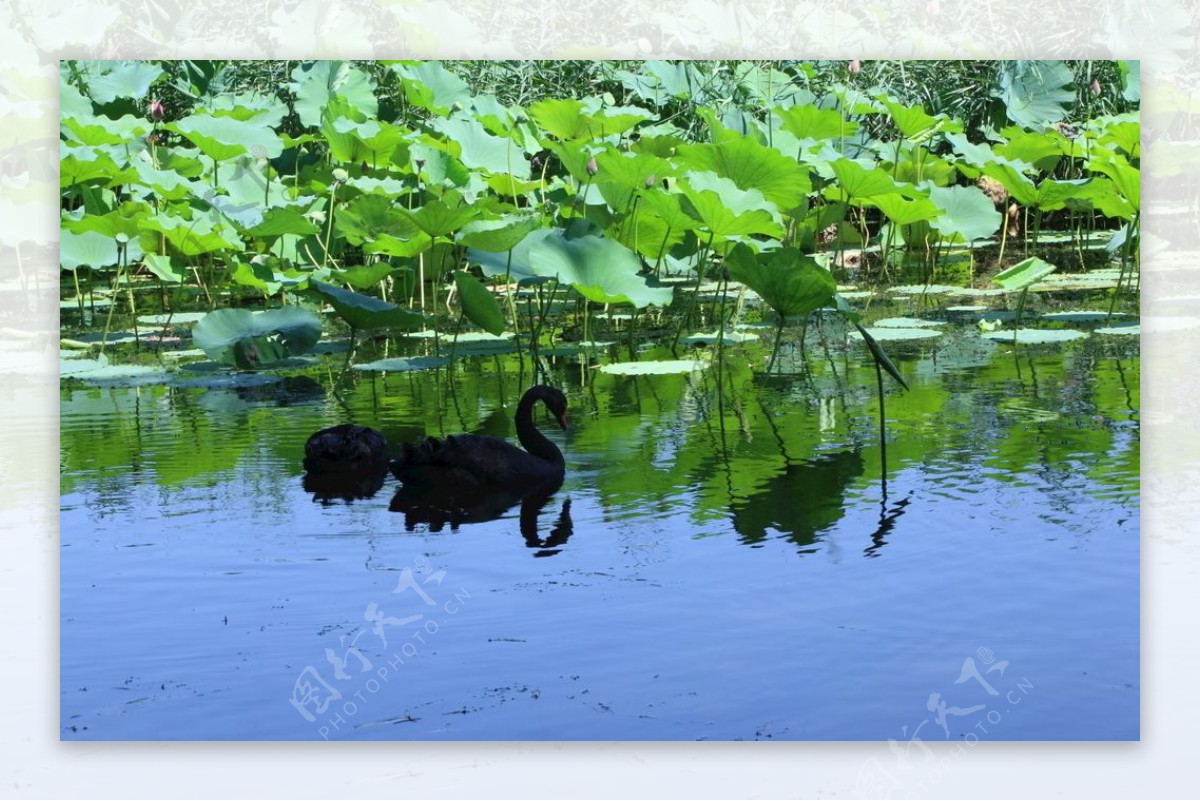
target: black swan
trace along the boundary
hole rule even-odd
[[[324,474],[369,473],[380,471],[385,472],[388,459],[386,438],[379,432],[371,428],[349,424],[343,424],[316,432],[305,443],[304,468],[311,473]]]
[[[518,438],[525,451],[504,440],[488,436],[469,434],[447,436],[443,439],[428,438],[416,444],[404,444],[402,453],[391,463],[391,471],[410,491],[427,490],[451,500],[465,500],[492,492],[517,491],[518,497],[528,491],[549,488],[552,493],[563,480],[565,464],[562,452],[535,427],[532,417],[533,408],[538,401],[544,402],[563,430],[567,427],[567,403],[565,395],[558,389],[543,385],[536,385],[527,390],[519,401],[515,417]]]

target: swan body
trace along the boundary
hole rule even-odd
[[[327,474],[383,470],[388,462],[387,441],[383,434],[371,428],[349,424],[344,424],[318,431],[306,441],[304,467],[311,473],[322,473]]]
[[[427,489],[460,497],[477,492],[510,489],[531,490],[561,483],[565,470],[565,461],[560,450],[537,429],[532,420],[533,407],[540,401],[544,403],[564,430],[567,426],[567,402],[564,394],[558,389],[538,384],[526,391],[519,402],[515,416],[518,438],[524,450],[504,440],[488,436],[469,434],[452,435],[442,439],[427,438],[415,444],[405,444],[401,454],[391,464],[391,472],[410,489]]]

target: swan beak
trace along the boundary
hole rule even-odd
[[[568,427],[567,417],[567,413],[565,410],[562,414],[556,417],[558,423],[561,429],[566,430]]]

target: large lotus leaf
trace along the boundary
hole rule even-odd
[[[1122,150],[1128,159],[1136,160],[1140,158],[1140,122],[1136,115],[1126,115],[1109,118],[1098,141],[1102,144],[1111,144]]]
[[[378,104],[374,95],[373,81],[366,73],[343,61],[316,61],[302,64],[292,71],[292,87],[296,95],[295,109],[303,125],[314,128],[320,126],[323,111],[333,97],[343,97],[355,109],[367,118],[378,117]]]
[[[494,296],[475,278],[465,271],[455,271],[454,276],[455,282],[460,294],[460,301],[466,317],[477,326],[494,335],[499,335],[505,330],[506,324],[503,314]]]
[[[139,221],[152,213],[148,203],[127,200],[114,210],[104,214],[87,214],[76,220],[64,218],[61,223],[61,230],[77,233],[93,231],[112,237],[122,234],[132,239],[140,233]]]
[[[639,273],[642,264],[635,254],[617,241],[603,237],[593,228],[581,224],[571,229],[544,229],[532,232],[509,253],[495,253],[472,249],[468,251],[469,260],[479,264],[487,276],[507,276],[521,284],[538,283],[553,280],[569,285],[590,300],[602,303],[630,303],[639,308],[652,304],[668,305],[673,295],[673,288],[652,286]]]
[[[691,207],[686,210],[714,236],[725,237],[758,233],[777,238],[783,236],[783,227],[777,218],[777,208],[757,189],[742,190],[733,181],[710,172],[689,172],[679,181],[679,187]]]
[[[1094,208],[1104,215],[1110,217],[1116,217],[1127,220],[1132,220],[1136,214],[1132,205],[1121,195],[1114,182],[1106,177],[1094,177],[1081,183],[1076,193],[1068,200],[1075,202],[1086,202],[1090,208]],[[1110,250],[1114,247],[1110,244]]]
[[[741,78],[740,84],[764,104],[768,108],[777,106],[792,107],[799,105],[807,105],[815,103],[816,99],[812,92],[797,85],[789,75],[773,68],[764,69],[755,64],[750,64]],[[743,66],[739,65],[738,70],[742,70]]]
[[[419,229],[431,237],[446,236],[461,228],[467,223],[481,215],[481,208],[468,204],[453,205],[440,198],[427,203],[413,211],[402,210],[403,214],[409,218]]]
[[[408,269],[406,268],[396,268],[385,262],[379,262],[369,265],[358,265],[342,270],[331,271],[331,277],[344,282],[356,289],[368,289],[378,284],[398,269]]]
[[[746,245],[738,243],[725,258],[732,278],[745,284],[758,293],[771,308],[783,317],[806,315],[828,304],[836,292],[836,283],[829,271],[822,267],[810,256],[801,254],[798,250],[788,247],[756,254]]]
[[[750,137],[741,137],[717,144],[698,144],[681,147],[678,159],[682,165],[701,171],[708,171],[731,180],[742,190],[758,190],[781,210],[788,211],[799,205],[802,199],[812,188],[808,171],[794,159],[782,155],[779,151],[761,144]]]
[[[184,274],[178,270],[172,265],[170,257],[156,254],[144,254],[143,263],[151,273],[164,282],[180,284],[184,281]]]
[[[94,116],[92,101],[83,95],[76,87],[67,81],[67,75],[65,71],[60,74],[59,111],[61,116],[64,120],[71,117],[81,119]]]
[[[163,234],[171,245],[177,249],[183,256],[193,256],[215,251],[242,248],[242,241],[226,226],[216,226],[210,219],[202,217],[191,220],[165,213],[143,218],[138,224],[143,232],[149,231]]]
[[[545,99],[529,106],[529,115],[540,128],[560,140],[567,140],[595,134],[587,127],[591,117],[585,112],[585,105],[583,101],[571,98]]]
[[[542,225],[541,215],[533,213],[519,213],[506,215],[495,219],[479,219],[471,221],[462,226],[457,236],[459,244],[480,250],[496,252],[503,252],[513,248],[530,233]]]
[[[433,244],[433,239],[418,229],[410,238],[402,238],[386,234],[380,234],[374,239],[363,245],[364,252],[371,254],[382,254],[388,256],[400,258],[410,258],[430,249]]]
[[[408,240],[420,233],[418,226],[393,199],[381,194],[366,194],[355,198],[336,212],[333,225],[349,243],[356,246],[372,241],[385,234]]]
[[[210,313],[198,322],[193,330],[193,341],[215,361],[245,369],[264,367],[291,356],[306,353],[314,347],[321,335],[320,320],[311,312],[293,307],[251,313],[245,309],[221,309]]]
[[[993,282],[1008,290],[1014,290],[1023,289],[1041,280],[1055,271],[1057,266],[1036,257],[1030,257],[1000,272],[993,278]]]
[[[281,289],[282,283],[275,280],[275,273],[269,265],[259,263],[237,261],[232,264],[229,275],[232,280],[238,285],[252,287],[261,291],[264,295],[269,297]]]
[[[259,237],[272,237],[286,234],[303,235],[313,235],[319,233],[320,229],[296,207],[267,208],[260,222],[246,230],[247,235]]]
[[[567,99],[551,99],[539,101],[529,107],[529,115],[540,128],[559,140],[588,139],[597,139],[610,135],[623,133],[640,123],[653,118],[652,113],[637,107],[617,107],[603,108],[600,99],[594,97],[583,100]]]
[[[689,64],[685,62],[674,62],[651,60],[643,63],[640,74],[624,70],[615,71],[614,76],[628,90],[645,100],[657,106],[661,106],[675,97],[685,97],[692,93],[692,85],[689,79]]]
[[[684,196],[676,192],[654,191],[643,195],[640,201],[639,212],[648,212],[660,218],[673,231],[685,231],[697,228],[701,224],[683,207]]]
[[[977,186],[956,186],[948,187],[928,186],[931,201],[940,209],[940,216],[930,221],[930,226],[940,232],[946,240],[967,242],[992,236],[1000,226],[1002,217],[992,202]]]
[[[60,234],[60,263],[63,268],[72,271],[83,265],[95,269],[115,265],[118,259],[118,246],[114,237],[95,231],[87,231],[79,233],[63,230]]]
[[[1052,172],[1064,154],[1070,151],[1071,146],[1069,140],[1056,130],[1050,129],[1044,132],[1026,131],[1016,126],[1010,126],[1000,133],[1009,140],[1005,143],[994,147],[994,152],[1002,157],[1031,164],[1036,169],[1043,172]]]
[[[1133,207],[1135,212],[1140,209],[1140,171],[1137,167],[1133,167],[1124,157],[1116,155],[1105,159],[1098,158],[1089,161],[1084,165],[1088,170],[1101,173],[1109,177],[1117,190]]]
[[[1090,206],[1090,199],[1093,193],[1088,186],[1097,179],[1080,179],[1059,181],[1052,179],[1046,179],[1041,182],[1036,189],[1034,205],[1045,212],[1065,208],[1072,201],[1077,201],[1074,205]]]
[[[1032,180],[1028,177],[1016,166],[1023,163],[1004,160],[987,164],[983,169],[983,174],[999,181],[1016,201],[1022,205],[1031,206],[1036,204],[1037,196],[1037,190]]]
[[[558,281],[569,285],[589,300],[600,303],[630,303],[638,308],[653,304],[668,305],[673,297],[673,287],[652,287],[646,278],[638,274],[642,265],[635,253],[614,240],[591,234],[569,238],[556,233],[533,243],[529,255],[531,267],[536,274],[555,275]]]
[[[1067,114],[1065,104],[1075,101],[1075,94],[1069,87],[1073,80],[1072,72],[1062,61],[1048,60],[1022,60],[1001,62],[993,95],[1003,100],[1008,118],[1026,128],[1035,128],[1062,120]]]
[[[852,200],[860,200],[898,192],[899,188],[889,174],[879,167],[868,169],[851,159],[843,158],[832,162],[830,166],[837,180],[837,186],[845,196]]]
[[[673,247],[683,242],[686,236],[686,228],[671,228],[664,219],[644,208],[620,222],[612,234],[621,243],[651,260],[656,261],[669,253]]]
[[[424,316],[410,311],[383,300],[341,288],[315,280],[309,280],[309,288],[330,303],[336,313],[354,328],[361,329],[386,328],[395,328],[405,330],[417,330],[427,322]]]
[[[336,163],[388,163],[397,149],[404,143],[407,133],[397,126],[371,119],[356,121],[347,114],[348,104],[341,100],[332,100],[323,115],[321,130],[330,148],[330,153]]]
[[[436,187],[461,187],[467,185],[471,177],[470,171],[458,157],[444,150],[440,143],[422,141],[407,147],[407,158],[401,166],[423,176],[427,184]]]
[[[142,137],[149,133],[152,127],[151,123],[143,118],[125,115],[115,120],[104,117],[87,116],[81,117],[63,117],[61,128],[67,138],[84,145],[100,145],[123,144]]]
[[[130,166],[136,172],[139,183],[149,188],[159,199],[178,200],[193,194],[194,188],[189,180],[181,177],[176,171],[156,168],[152,165],[139,159],[135,159]]]
[[[405,62],[392,64],[391,68],[401,79],[406,96],[410,103],[439,115],[445,115],[456,105],[465,104],[470,98],[470,89],[466,82],[445,68],[439,61],[424,61],[422,62]]]
[[[898,193],[877,195],[869,199],[868,203],[880,209],[892,223],[899,225],[907,225],[924,220],[931,220],[937,217],[939,213],[939,207],[926,197],[918,196],[910,199]]]
[[[884,98],[878,97],[896,124],[901,134],[907,138],[912,139],[917,138],[935,128],[938,124],[939,120],[925,112],[921,106],[907,106]]]
[[[614,183],[626,188],[642,189],[664,178],[675,174],[675,168],[666,160],[650,154],[636,154],[610,149],[596,155],[596,180]]]
[[[187,137],[205,154],[218,161],[248,154],[256,158],[276,158],[283,153],[283,142],[271,128],[255,122],[245,122],[229,117],[215,117],[207,115],[192,115],[164,126]]]
[[[825,139],[835,139],[852,136],[857,132],[859,126],[856,121],[846,119],[835,109],[820,109],[813,105],[797,105],[787,109],[775,108],[774,113],[779,116],[782,128],[801,140],[808,139],[820,140]]]
[[[510,139],[493,135],[479,121],[463,116],[456,116],[450,119],[435,119],[429,123],[432,128],[442,134],[459,149],[459,157],[465,166],[493,173],[508,174],[527,180],[530,176],[530,166],[522,148]]]
[[[1117,62],[1122,82],[1122,98],[1133,103],[1140,103],[1140,60],[1120,60]]]
[[[163,73],[163,68],[151,62],[139,61],[119,62],[110,70],[101,75],[92,74],[87,76],[86,85],[92,100],[99,105],[105,105],[119,98],[124,99],[140,100],[147,95],[151,86]]]
[[[98,180],[105,184],[123,183],[129,180],[136,180],[136,175],[131,171],[123,170],[116,162],[109,153],[100,147],[83,145],[71,148],[66,142],[60,142],[60,184],[63,188]]]

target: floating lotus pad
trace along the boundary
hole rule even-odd
[[[156,367],[139,365],[106,365],[90,371],[76,374],[72,377],[84,382],[99,386],[134,387],[139,386],[171,383],[173,375]]]
[[[721,332],[713,332],[696,334],[683,338],[682,342],[686,344],[700,344],[709,345],[714,344],[721,338]],[[725,331],[723,339],[728,343],[739,343],[749,341],[754,341],[760,338],[758,334],[741,332],[736,331]]]
[[[260,373],[244,373],[240,372],[231,374],[226,373],[220,374],[203,375],[174,381],[173,385],[178,388],[185,389],[219,389],[257,387],[275,384],[283,381],[282,376]]]
[[[1140,335],[1140,323],[1129,323],[1099,328],[1095,330],[1095,334],[1110,335]]]
[[[184,312],[186,313],[167,314],[143,315],[138,317],[138,322],[150,325],[187,324],[193,324],[204,318],[207,313],[203,312]]]
[[[351,369],[367,372],[408,372],[434,369],[448,364],[450,360],[443,357],[401,357],[399,358],[389,358],[367,363],[353,365]]]
[[[911,295],[932,294],[947,294],[961,292],[963,288],[949,285],[903,285],[890,288],[890,291],[897,294]]]
[[[617,363],[601,366],[599,370],[606,373],[620,375],[650,375],[688,373],[707,367],[707,362],[696,360],[659,360],[657,361],[626,362]]]
[[[997,296],[1007,294],[1009,290],[1001,288],[985,288],[987,289],[965,287],[959,288],[952,294],[965,297],[984,297]]]
[[[1104,311],[1069,311],[1065,312],[1053,312],[1040,315],[1043,319],[1061,322],[1090,322],[1104,320],[1109,317],[1109,313]],[[1125,317],[1129,315],[1119,312],[1115,312],[1110,316],[1115,317]]]
[[[1116,287],[1120,274],[1119,270],[1111,269],[1103,269],[1081,274],[1056,274],[1046,277],[1038,284],[1030,287],[1030,291],[1052,291],[1106,289]]]
[[[190,349],[171,351],[165,351],[160,354],[162,358],[176,360],[176,361],[189,358],[194,358],[205,357],[206,353],[201,348]]]
[[[926,328],[944,325],[945,321],[930,320],[926,319],[902,317],[900,318],[886,318],[875,321],[873,325],[876,327],[891,328]]]
[[[893,340],[908,340],[937,337],[942,335],[942,331],[928,328],[878,327],[871,327],[866,329],[872,338],[878,341]],[[850,331],[848,335],[852,338],[862,340],[862,336],[856,331]]]
[[[1015,342],[1022,344],[1044,344],[1061,343],[1085,338],[1087,334],[1079,331],[1071,330],[1029,329],[1017,329],[1015,332],[1011,330],[1001,330],[982,333],[982,337],[1000,342],[1013,342],[1015,334]]]
[[[964,314],[978,312],[986,312],[991,307],[979,305],[958,305],[956,306],[949,306],[944,309],[947,312],[960,313]]]

